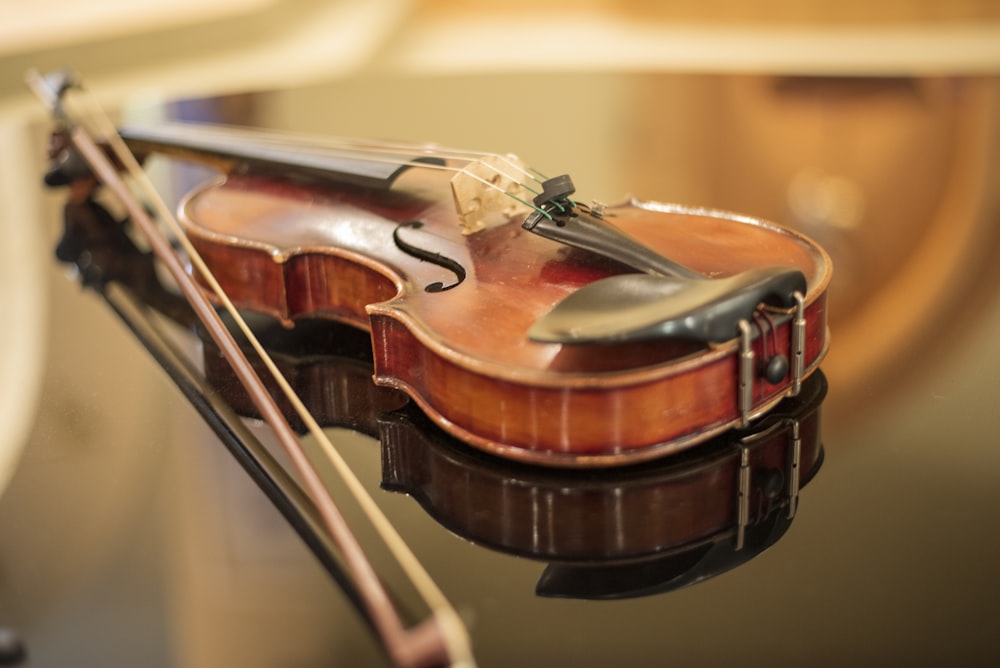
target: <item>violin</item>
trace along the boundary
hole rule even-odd
[[[828,347],[825,304],[832,264],[824,251],[806,237],[770,223],[730,213],[632,200],[612,207],[575,202],[570,177],[542,178],[511,156],[483,156],[428,148],[346,141],[291,140],[245,130],[201,126],[167,125],[121,131],[126,143],[139,154],[163,153],[217,165],[224,174],[185,197],[179,213],[186,234],[237,308],[273,315],[290,326],[307,318],[330,318],[371,332],[376,384],[405,391],[438,426],[462,441],[504,458],[548,466],[592,467],[631,463],[670,454],[750,421],[799,389],[803,380],[816,370]]]
[[[785,398],[799,394],[827,351],[826,296],[832,266],[823,250],[798,233],[761,221],[724,212],[632,200],[615,206],[578,202],[570,176],[544,177],[513,157],[368,142],[299,140],[234,129],[187,126],[115,129],[103,118],[96,134],[64,106],[64,94],[77,84],[60,72],[44,77],[32,72],[28,83],[59,120],[47,183],[71,187],[65,218],[67,243],[58,249],[106,299],[119,284],[176,321],[204,327],[289,459],[295,478],[256,473],[261,457],[249,456],[247,469],[317,552],[338,551],[363,611],[397,666],[474,663],[462,621],[369,496],[239,313],[267,313],[291,328],[326,318],[351,325],[369,334],[375,384],[404,392],[433,423],[463,443],[518,464],[574,469],[636,464],[689,448],[733,427],[748,428]],[[222,313],[232,318],[329,464],[336,470],[431,611],[415,626],[406,627],[282,409],[224,322]],[[217,166],[222,175],[186,196],[176,221],[138,164],[154,152]],[[115,221],[93,196],[99,182],[120,201],[182,293],[183,301],[159,284],[145,253],[117,234]],[[194,401],[224,441],[230,432],[210,402]],[[144,191],[153,215],[118,173],[124,169]],[[182,363],[172,364],[182,386],[195,374]],[[162,364],[174,354],[159,343],[149,349]],[[173,241],[160,230],[152,215],[173,231]]]

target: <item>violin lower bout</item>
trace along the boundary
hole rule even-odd
[[[423,341],[398,313],[370,312],[376,383],[406,392],[437,425],[474,447],[501,457],[534,464],[565,467],[614,466],[644,461],[677,452],[740,424],[742,416],[738,403],[739,359],[737,343],[658,365],[627,371],[582,374],[556,373],[545,376],[508,374],[502,376]],[[814,372],[826,351],[824,299],[810,306],[813,326],[806,341],[804,378]],[[792,393],[790,382],[771,385],[759,377],[754,383],[750,416],[758,416]],[[778,330],[779,339],[787,326]]]

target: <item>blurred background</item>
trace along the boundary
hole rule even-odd
[[[436,142],[446,146],[516,154],[543,171],[571,173],[583,198],[613,202],[628,196],[737,211],[792,226],[819,241],[834,259],[830,322],[834,346],[824,367],[832,389],[824,408],[828,448],[849,449],[891,414],[921,411],[914,398],[943,395],[939,375],[961,358],[967,396],[995,397],[997,359],[996,332],[1000,180],[1000,4],[986,0],[895,0],[888,2],[793,0],[612,1],[248,0],[146,2],[39,0],[3,7],[0,30],[0,310],[6,317],[0,340],[0,619],[28,640],[36,665],[318,665],[368,656],[371,640],[314,563],[221,453],[149,360],[95,298],[84,294],[51,258],[60,230],[60,196],[40,188],[49,123],[22,83],[26,69],[71,66],[116,118],[180,117],[318,134]],[[416,523],[417,508],[403,502],[394,511]]]

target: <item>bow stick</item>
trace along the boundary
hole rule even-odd
[[[431,611],[430,617],[406,629],[373,568],[291,427],[222,319],[180,261],[170,243],[119,174],[118,170],[77,115],[67,109],[66,91],[80,87],[63,73],[44,76],[34,71],[27,74],[28,86],[68,130],[70,139],[100,181],[116,196],[148,241],[153,252],[163,264],[230,365],[289,458],[306,491],[319,512],[324,527],[341,552],[347,569],[386,651],[396,665],[414,668],[433,665],[474,666],[466,629],[453,608],[296,395],[210,272],[139,164],[103,113],[90,114],[90,120],[98,125],[113,154],[149,200],[160,219],[169,227],[185,250],[192,265],[232,317],[326,455]]]

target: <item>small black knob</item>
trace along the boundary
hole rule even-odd
[[[775,499],[782,491],[784,487],[784,475],[780,470],[774,469],[769,469],[764,472],[760,486],[762,494],[769,499]]]
[[[575,193],[575,187],[569,174],[562,175],[550,178],[542,182],[542,192],[533,199],[534,204],[539,207],[549,203],[562,201],[567,199],[571,195]]]
[[[787,376],[789,369],[789,363],[787,357],[782,354],[778,354],[773,356],[767,361],[764,372],[764,377],[773,385],[778,383]]]

